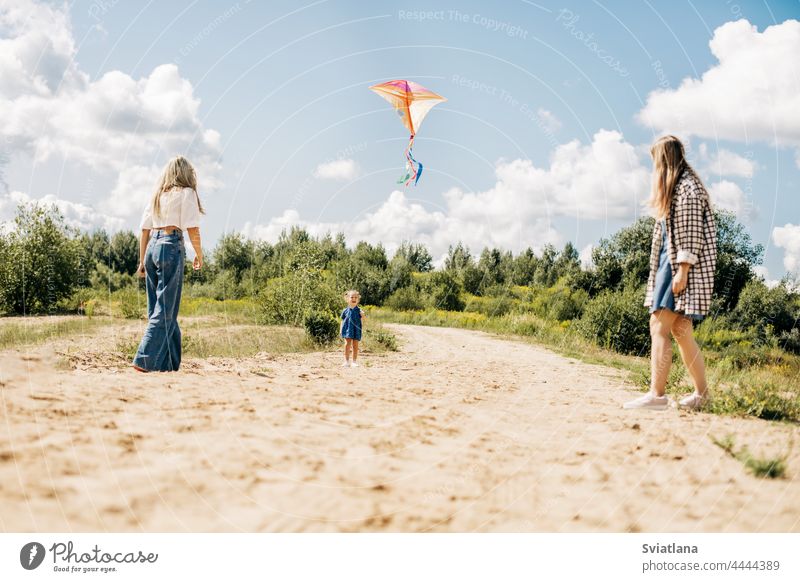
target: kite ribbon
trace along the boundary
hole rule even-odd
[[[420,162],[413,158],[412,151],[414,139],[415,135],[411,135],[405,154],[407,160],[406,169],[406,173],[398,179],[397,184],[404,183],[407,187],[413,179],[415,187],[421,177],[424,166]]]

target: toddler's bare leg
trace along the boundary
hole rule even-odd
[[[357,340],[352,340],[353,360],[353,362],[356,362],[358,356],[359,348],[359,341]]]

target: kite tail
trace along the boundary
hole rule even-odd
[[[423,169],[423,165],[418,161],[413,158],[412,151],[414,139],[415,135],[411,135],[408,145],[405,152],[406,160],[406,173],[398,179],[397,183],[399,184],[404,183],[407,187],[413,180],[415,187],[418,182],[422,174]]]

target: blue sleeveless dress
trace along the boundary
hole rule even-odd
[[[665,220],[662,218],[662,241],[658,268],[655,280],[653,296],[653,303],[650,309],[650,314],[658,310],[664,308],[675,311],[675,304],[674,295],[672,289],[672,276],[667,244],[667,231]],[[698,322],[702,320],[704,316],[697,314],[692,314],[690,317],[693,321]]]

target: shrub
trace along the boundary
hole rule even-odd
[[[282,277],[271,279],[259,296],[258,300],[260,307],[260,322],[270,324],[286,324],[298,326],[302,325],[305,315],[311,312],[321,312],[334,313],[338,311],[342,303],[342,299],[333,289],[318,270],[301,269]]]
[[[138,279],[136,275],[132,275],[115,271],[103,263],[97,262],[94,269],[90,275],[90,283],[93,288],[99,290],[106,290],[110,292],[116,291],[122,288],[135,285]]]
[[[700,346],[704,349],[719,351],[727,350],[729,348],[739,346],[751,347],[754,340],[756,339],[752,333],[738,329],[732,329],[728,318],[724,316],[717,317],[708,317],[704,319],[702,323],[695,328],[694,333],[695,338]]]
[[[737,305],[731,314],[732,322],[738,325],[741,330],[754,327],[765,332],[770,326],[777,336],[791,330],[795,324],[797,307],[795,302],[796,296],[787,289],[785,285],[779,285],[770,289],[761,281],[756,280],[748,283],[742,291]]]
[[[304,319],[303,324],[308,337],[318,344],[325,345],[332,343],[339,334],[340,325],[338,321],[329,314],[316,311],[308,313]]]
[[[414,287],[403,287],[398,289],[385,301],[384,305],[392,309],[400,311],[406,311],[423,310],[426,306],[424,299],[420,291]]]
[[[648,309],[643,305],[643,294],[641,289],[629,288],[623,291],[605,291],[587,303],[583,316],[577,323],[577,330],[585,337],[594,341],[603,347],[625,354],[645,354],[649,349],[650,342]]]
[[[800,328],[795,328],[790,331],[784,332],[780,335],[779,342],[780,346],[785,350],[796,354],[800,354]]]
[[[367,332],[370,337],[390,351],[397,351],[398,347],[397,339],[395,335],[386,329],[380,328],[375,329],[371,328],[367,328]]]
[[[449,311],[463,311],[466,305],[461,296],[462,288],[461,284],[449,271],[439,271],[431,274],[431,276],[428,280],[427,290],[429,294],[429,302],[432,307]]]
[[[531,306],[533,312],[543,318],[561,321],[566,321],[580,318],[588,301],[589,295],[584,289],[569,289],[564,283],[560,283],[555,286],[538,290],[534,295]]]
[[[83,314],[92,317],[95,313],[95,309],[98,302],[95,291],[88,288],[79,288],[68,298],[59,302],[59,309],[66,312]]]
[[[485,315],[497,317],[502,316],[512,311],[514,307],[514,300],[507,296],[496,296],[486,297],[472,296],[466,301],[465,311],[481,313]]]
[[[112,303],[115,303],[117,310],[122,317],[128,319],[139,319],[143,318],[146,307],[146,297],[144,293],[140,293],[135,287],[127,287],[111,294]]]
[[[382,305],[390,293],[391,275],[388,271],[367,263],[366,259],[358,260],[352,256],[332,264],[331,269],[334,276],[336,288],[342,290],[351,289],[357,289],[360,293],[364,304],[373,305]],[[379,258],[372,257],[376,262]]]
[[[220,270],[212,280],[204,282],[191,283],[188,287],[187,291],[189,296],[199,298],[201,297],[214,299],[220,301],[235,299],[240,299],[245,295],[244,290],[241,284],[237,282],[236,274],[231,270]]]

